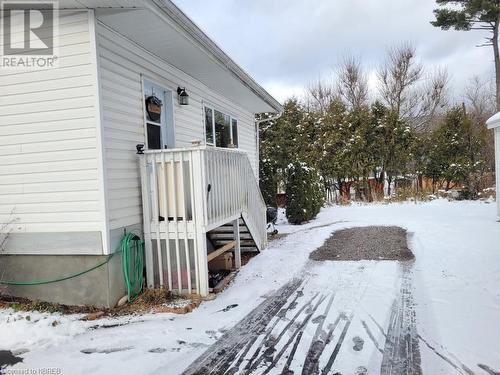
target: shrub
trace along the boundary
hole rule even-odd
[[[277,174],[276,169],[271,161],[267,159],[262,159],[259,164],[260,173],[259,171],[260,180],[259,183],[261,192],[264,200],[267,206],[276,207],[276,197],[278,182],[278,178]]]
[[[298,224],[313,219],[319,212],[324,202],[324,196],[320,177],[315,169],[308,167],[305,163],[293,162],[287,168],[286,173],[287,177],[286,188],[286,213],[288,221],[292,224]]]

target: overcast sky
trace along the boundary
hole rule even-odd
[[[375,68],[383,61],[385,52],[389,46],[409,40],[415,45],[420,60],[429,71],[435,68],[447,67],[451,77],[451,85],[457,96],[471,76],[478,75],[485,79],[492,79],[494,70],[491,47],[474,47],[484,42],[485,33],[480,31],[461,32],[455,31],[442,31],[430,25],[429,21],[433,19],[434,0],[212,0],[175,0],[177,5],[243,68],[280,101],[294,95],[300,96],[307,84],[321,77],[328,77],[345,55],[358,56],[371,74],[370,86],[375,87]]]

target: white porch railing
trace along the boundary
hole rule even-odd
[[[178,293],[194,293],[204,295],[208,295],[208,270],[206,232],[242,217],[258,249],[263,249],[267,243],[265,204],[263,200],[247,154],[238,150],[207,147],[197,147],[188,149],[158,150],[147,150],[141,157],[141,173],[146,265],[148,287],[165,287]]]

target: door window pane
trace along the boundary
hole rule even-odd
[[[162,145],[161,138],[161,126],[156,125],[154,124],[148,123],[147,126],[147,130],[148,148],[151,149],[160,149],[162,148],[161,143]]]
[[[237,121],[236,119],[232,119],[232,136],[233,142],[234,147],[238,147],[238,134],[237,125]]]
[[[206,143],[209,144],[214,144],[213,127],[213,122],[212,109],[205,107],[205,123],[206,139]]]
[[[214,111],[215,119],[215,125],[216,147],[228,147],[231,142],[230,116],[224,114],[216,110]]]

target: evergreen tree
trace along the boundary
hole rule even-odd
[[[496,102],[497,110],[500,111],[500,58],[498,41],[500,20],[500,0],[436,0],[436,3],[442,8],[434,9],[435,19],[431,24],[444,30],[452,28],[456,30],[486,30],[491,32],[491,36],[488,39],[488,43],[484,44],[493,47],[496,78]],[[452,7],[445,7],[448,5]]]
[[[262,123],[259,130],[260,148],[260,187],[267,205],[276,206],[276,195],[279,184],[283,184],[285,180],[285,170],[288,164],[293,161],[298,159],[303,154],[302,145],[302,139],[299,133],[304,116],[304,111],[297,99],[293,98],[286,101],[284,105],[284,110],[280,118]]]
[[[318,170],[322,177],[325,189],[332,189],[335,184],[339,187],[343,185],[347,178],[351,175],[350,171],[351,167],[349,158],[348,141],[350,132],[347,121],[347,108],[340,100],[335,100],[330,103],[323,116],[318,119],[317,136],[318,142],[317,153],[317,164]]]
[[[401,119],[396,111],[388,109],[377,101],[372,107],[372,114],[376,125],[376,137],[378,144],[376,151],[379,158],[377,162],[381,169],[379,176],[379,182],[383,183],[385,178],[387,179],[389,188],[386,194],[391,195],[391,184],[398,176],[408,173],[412,155],[410,151],[415,137],[414,132],[405,120]]]
[[[471,183],[474,174],[479,172],[484,166],[484,162],[478,158],[479,151],[484,144],[484,139],[481,138],[474,134],[471,121],[466,115],[462,108],[457,107],[448,111],[443,121],[435,131],[431,134],[431,145],[428,152],[428,159],[426,165],[425,172],[426,176],[432,178],[434,183],[440,180],[444,180],[446,191],[454,185],[464,185],[470,193],[475,193],[472,188]]]
[[[296,161],[290,164],[286,170],[287,175],[286,190],[286,213],[288,221],[292,224],[299,224],[312,219],[318,214],[324,202],[324,194],[322,190],[322,186],[319,175],[315,169],[309,167],[304,163]]]

